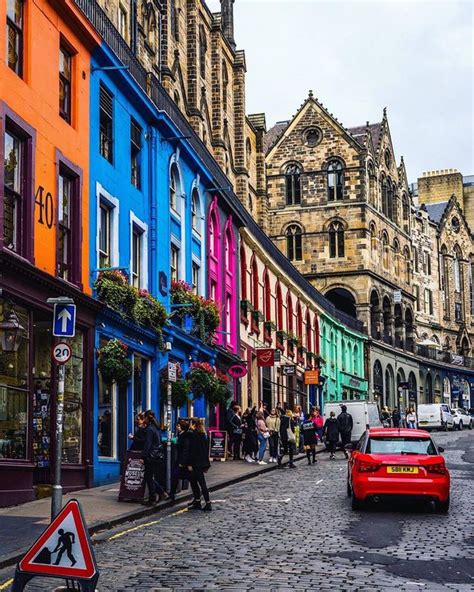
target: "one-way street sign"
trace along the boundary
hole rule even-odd
[[[75,336],[76,306],[75,304],[64,304],[56,303],[54,307],[53,332],[53,336],[62,337],[67,337],[71,338]]]

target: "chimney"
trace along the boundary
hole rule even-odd
[[[224,35],[229,42],[232,48],[235,50],[236,46],[234,39],[234,28],[233,5],[235,0],[220,0],[221,5],[222,23],[223,31]]]

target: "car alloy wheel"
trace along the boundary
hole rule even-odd
[[[447,499],[447,500],[443,502],[439,501],[435,503],[436,512],[445,514],[449,512],[450,500],[449,495]]]

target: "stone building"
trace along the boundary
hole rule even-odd
[[[250,159],[255,170],[259,122],[252,122],[246,117],[245,104],[245,81],[246,67],[244,51],[238,50],[234,39],[233,10],[234,0],[221,0],[221,12],[212,13],[204,0],[97,0],[119,32],[150,75],[157,77],[227,176],[242,203],[251,210],[256,202],[257,183],[254,174],[254,184],[250,188]]]
[[[415,349],[414,300],[411,288],[412,268],[411,231],[413,206],[408,186],[403,157],[397,165],[386,110],[380,122],[346,129],[311,93],[292,119],[278,124],[266,134],[267,215],[269,232],[273,240],[302,274],[314,284],[339,309],[361,321],[370,337],[370,369],[371,388],[381,403],[393,406],[398,402],[398,385],[406,385],[404,399],[417,401],[419,384],[418,364],[410,353]]]

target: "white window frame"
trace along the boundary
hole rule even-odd
[[[133,230],[135,226],[141,232],[140,249],[140,265],[139,278],[140,280],[138,288],[143,289],[148,289],[148,225],[137,217],[133,212],[130,212],[130,247],[129,280],[132,285],[133,281],[132,277],[133,261]]]
[[[172,261],[173,259],[172,254],[173,250],[177,250],[177,267],[176,280],[179,281],[182,279],[181,251],[180,243],[174,240],[171,240],[170,245],[170,279],[174,282],[172,275]]]
[[[98,455],[99,461],[110,461],[117,460],[117,433],[118,435],[117,426],[118,415],[117,406],[117,394],[118,386],[116,382],[114,382],[110,385],[111,391],[111,399],[112,421],[112,429],[111,433],[112,445],[112,456],[102,456]],[[100,447],[98,441],[99,430],[97,424],[97,448],[99,453]]]
[[[100,246],[99,238],[100,220],[100,209],[101,203],[110,209],[110,218],[109,222],[110,228],[110,245],[111,251],[109,264],[111,268],[118,267],[119,263],[119,211],[120,205],[119,200],[110,194],[98,181],[96,184],[96,200],[97,204],[96,217],[96,269],[100,268],[99,246]]]
[[[118,11],[118,29],[120,34],[127,43],[129,42],[129,13],[127,9],[122,2],[119,2]],[[122,15],[125,15],[125,32],[122,31]]]

